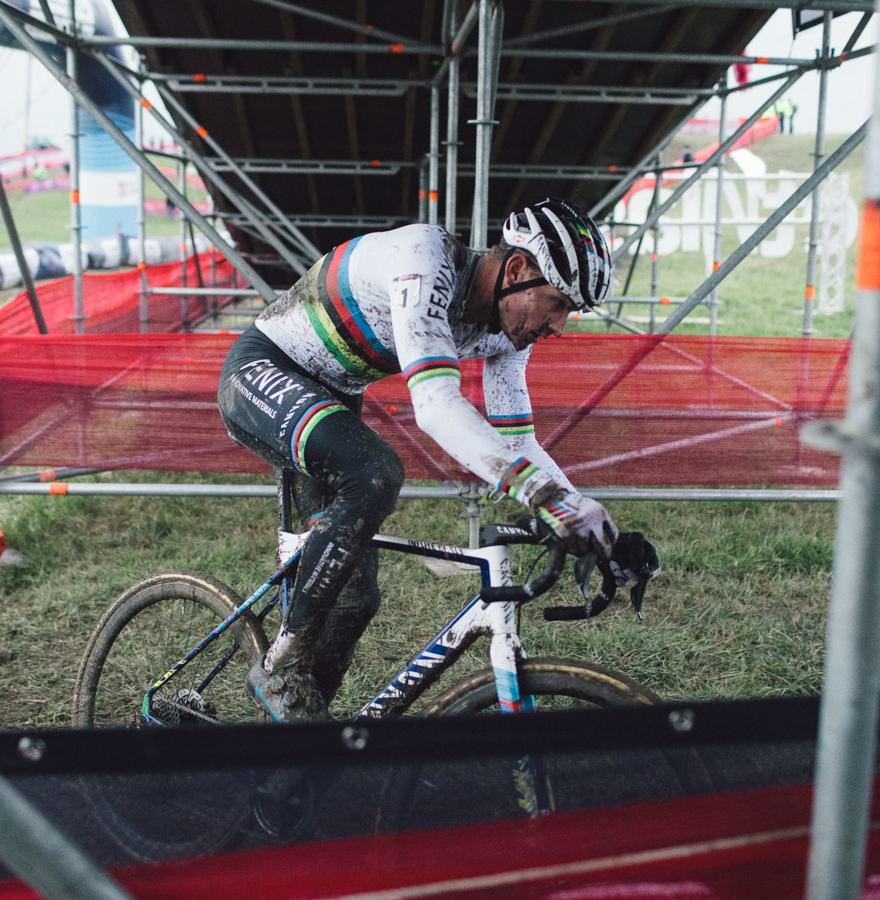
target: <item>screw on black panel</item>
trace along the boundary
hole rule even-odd
[[[19,740],[17,747],[19,755],[26,760],[30,762],[36,763],[41,761],[45,755],[47,748],[45,741],[39,738],[33,738],[25,736]]]
[[[685,708],[681,709],[672,710],[669,714],[668,720],[673,730],[679,733],[688,733],[693,730],[695,723],[695,714],[693,710]]]
[[[358,726],[346,726],[341,733],[342,744],[348,749],[358,751],[362,750],[366,747],[368,739],[368,732],[366,728]]]

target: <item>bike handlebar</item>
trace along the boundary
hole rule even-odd
[[[486,603],[508,602],[513,603],[522,603],[536,598],[551,588],[561,575],[566,555],[566,549],[560,541],[554,541],[549,544],[548,559],[545,568],[539,575],[520,586],[485,587],[481,590],[480,597]]]

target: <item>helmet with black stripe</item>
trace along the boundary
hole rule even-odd
[[[513,248],[527,250],[535,259],[545,281],[567,296],[579,310],[588,309],[600,305],[608,294],[611,282],[612,262],[607,242],[595,222],[585,213],[569,202],[558,198],[548,198],[540,203],[511,213],[503,226],[502,233],[504,241]]]

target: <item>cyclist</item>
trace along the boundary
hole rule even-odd
[[[277,721],[325,713],[350,663],[356,643],[378,609],[377,556],[368,544],[394,505],[405,474],[396,452],[359,419],[362,392],[373,382],[400,371],[407,382],[418,427],[471,472],[529,508],[578,556],[590,550],[608,558],[618,531],[602,505],[579,494],[535,438],[525,370],[532,344],[539,338],[562,334],[569,313],[599,305],[609,291],[612,263],[605,239],[590,217],[565,200],[552,198],[509,215],[498,244],[485,252],[472,251],[440,227],[422,224],[357,237],[333,249],[269,306],[235,342],[222,370],[217,401],[230,436],[277,467],[293,467],[296,508],[309,530],[284,623],[262,662],[248,673],[248,692]],[[460,359],[484,358],[483,392],[488,421],[460,394]]]

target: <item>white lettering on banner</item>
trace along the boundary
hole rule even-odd
[[[738,242],[744,242],[760,223],[784,202],[810,174],[782,171],[768,177],[765,164],[751,151],[740,149],[729,156],[739,165],[742,173],[735,177],[726,172],[723,184],[723,226],[736,228]],[[658,232],[656,253],[661,257],[681,251],[704,253],[707,274],[712,270],[717,190],[717,170],[713,169],[689,189],[673,208],[673,213],[662,216]],[[783,258],[796,249],[796,226],[809,225],[812,201],[807,196],[759,246],[758,251],[764,258]],[[654,184],[649,184],[618,203],[614,215],[614,219],[630,222],[643,221],[647,216],[654,193]],[[858,229],[858,206],[848,192],[842,202],[846,212],[836,214],[845,218],[844,239],[848,248],[855,240]],[[666,200],[679,185],[681,177],[670,172],[659,192],[659,202]],[[649,231],[642,243],[641,254],[654,253],[652,236]],[[622,241],[631,230],[621,229],[614,243]],[[628,253],[634,254],[637,247],[633,244]]]

